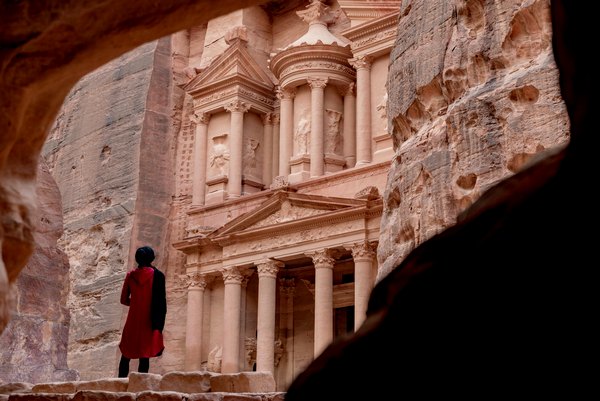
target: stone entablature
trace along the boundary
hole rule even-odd
[[[338,0],[339,5],[351,22],[352,27],[363,24],[374,19],[379,18],[387,14],[398,10],[401,4],[400,0],[393,1],[387,0],[378,1],[368,0],[369,1],[361,0]]]
[[[396,38],[399,13],[399,9],[395,11],[391,12],[378,18],[349,29],[341,33],[351,41],[351,48],[355,57],[359,57],[367,55],[377,57],[389,53],[393,46]]]

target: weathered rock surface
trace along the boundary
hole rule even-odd
[[[452,2],[412,0],[403,2],[397,41],[392,53],[388,86],[389,98],[388,117],[396,148],[396,155],[388,180],[378,253],[380,268],[378,279],[384,277],[417,245],[455,223],[458,214],[471,204],[487,189],[500,180],[520,170],[532,156],[544,150],[566,143],[569,129],[566,111],[559,92],[557,71],[552,54],[549,2],[545,0],[489,2],[474,0]]]
[[[15,310],[10,323],[0,337],[0,381],[25,381],[30,382],[75,380],[78,374],[67,367],[67,347],[69,324],[69,311],[67,307],[69,264],[65,253],[57,248],[57,242],[63,231],[63,222],[60,193],[56,183],[50,174],[46,163],[42,160],[39,166],[37,177],[36,194],[38,209],[35,220],[34,240],[36,245],[32,256],[16,281],[13,289],[14,293]]]

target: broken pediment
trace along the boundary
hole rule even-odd
[[[238,38],[231,41],[229,47],[206,68],[185,85],[183,89],[192,94],[201,93],[211,87],[219,86],[223,86],[223,82],[233,78],[242,79],[260,87],[271,90],[275,84],[275,80],[271,72],[269,71],[258,62],[248,49],[244,40]]]
[[[326,218],[338,212],[366,206],[366,202],[362,200],[299,194],[285,191],[281,191],[276,193],[256,209],[244,214],[229,222],[209,236],[214,238],[218,237],[222,238],[233,235],[252,232],[270,227],[277,227],[283,224],[291,224],[308,220],[315,217],[321,217]]]

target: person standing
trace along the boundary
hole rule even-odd
[[[167,309],[166,300],[165,277],[163,273],[153,266],[152,262],[155,258],[153,249],[147,245],[136,250],[135,259],[138,264],[137,268],[127,273],[123,286],[120,299],[121,304],[129,306],[129,310],[119,346],[122,355],[120,360],[118,377],[127,377],[129,373],[129,364],[131,359],[139,359],[138,371],[144,373],[149,372],[149,358],[160,356],[164,349],[163,337],[162,333]]]

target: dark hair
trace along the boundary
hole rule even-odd
[[[152,261],[156,258],[154,252],[152,248],[148,246],[144,246],[137,249],[135,255],[135,259],[139,266],[150,266]]]

